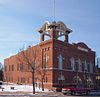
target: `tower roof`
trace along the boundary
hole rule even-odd
[[[40,33],[48,32],[51,28],[55,28],[57,30],[55,31],[66,33],[66,32],[69,33],[73,31],[67,27],[64,23],[60,21],[56,22],[55,21],[50,23],[51,22],[46,21],[38,31]]]

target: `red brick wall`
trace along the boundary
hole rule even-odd
[[[89,48],[85,48],[88,49],[88,52],[82,51],[77,49],[78,45],[71,44],[65,43],[61,41],[55,40],[53,43],[53,55],[54,53],[53,57],[54,61],[53,65],[54,63],[53,67],[55,68],[53,74],[54,80],[53,80],[56,85],[58,81],[59,80],[57,80],[59,76],[60,72],[59,74],[58,63],[58,58],[57,58],[59,55],[60,53],[63,57],[63,70],[61,70],[62,74],[62,76],[63,74],[65,78],[65,82],[68,83],[72,83],[73,81],[74,76],[75,76],[77,75],[77,71],[73,71],[69,68],[71,68],[70,64],[71,66],[70,62],[70,58],[73,57],[77,60],[80,59],[81,61],[85,61],[86,60],[88,62],[92,62],[93,66],[93,73],[88,72],[84,72],[83,69],[84,71],[84,65],[82,65],[82,71],[83,72],[78,72],[78,75],[83,81],[83,75],[87,76],[91,76],[90,77],[92,80],[94,84],[95,82],[95,72],[94,74],[95,70],[95,52],[90,50]],[[88,67],[88,71],[90,67],[88,65],[87,69]],[[58,84],[59,86],[59,83]]]
[[[64,83],[62,84],[71,83],[73,82],[74,75],[75,77],[77,73],[76,71],[69,70],[71,69],[70,62],[70,58],[73,57],[78,60],[79,59],[83,61],[83,60],[87,60],[85,61],[90,62],[90,60],[93,64],[93,68],[95,68],[95,52],[94,52],[89,49],[88,53],[77,49],[77,46],[79,45],[74,45],[67,43],[62,42],[58,40],[48,40],[43,42],[42,42],[38,45],[31,47],[34,49],[39,46],[39,52],[37,56],[37,63],[40,62],[41,62],[40,66],[42,67],[43,61],[43,57],[46,55],[50,56],[49,57],[47,69],[45,76],[45,79],[44,84],[46,88],[52,88],[53,86],[57,86],[59,85],[58,78],[61,72],[62,72],[62,74],[65,78]],[[32,77],[31,72],[29,72],[28,68],[27,70],[28,66],[26,65],[24,65],[24,70],[17,70],[18,66],[18,62],[16,58],[17,55],[13,55],[15,56],[11,56],[11,57],[4,60],[4,80],[10,82],[22,84],[31,84],[32,82]],[[79,72],[78,75],[79,75],[81,79],[83,79],[83,75],[90,75],[90,76],[94,83],[95,82],[94,73],[91,73],[87,72],[87,73],[83,71],[84,72]],[[58,57],[60,53],[63,57],[63,70],[59,70],[58,67]],[[41,77],[40,72],[35,72],[35,74],[36,78],[35,78],[37,83],[40,83],[40,87],[41,85]],[[14,65],[14,70],[12,70],[12,65]],[[82,70],[84,70],[84,66],[82,66]],[[9,67],[10,65],[10,69],[9,71]],[[7,67],[7,71],[6,69]],[[38,87],[38,84],[37,85]]]

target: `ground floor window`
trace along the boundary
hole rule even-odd
[[[80,83],[81,84],[82,83],[82,79],[78,76],[74,76],[73,79],[73,83]]]

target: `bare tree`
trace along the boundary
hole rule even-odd
[[[42,91],[44,91],[44,83],[46,76],[47,68],[48,60],[48,56],[47,55],[43,55],[42,51],[39,46],[40,45],[36,45],[38,46],[30,47],[30,45],[26,51],[25,48],[22,48],[19,53],[17,58],[19,63],[28,65],[28,67],[29,65],[31,69],[30,72],[32,73],[32,77],[33,89],[33,94],[35,94],[35,79],[38,79],[41,83],[42,87]]]
[[[38,67],[36,71],[36,73],[40,76],[38,77],[37,75],[37,80],[38,78],[41,82],[42,87],[42,91],[44,91],[44,80],[46,82],[47,81],[46,74],[47,70],[48,71],[47,67],[48,61],[48,56],[47,55],[43,55],[42,53],[42,58],[41,59]]]
[[[17,58],[19,63],[25,64],[29,66],[30,66],[31,70],[30,71],[32,75],[32,79],[33,89],[33,94],[35,94],[35,75],[36,65],[39,64],[39,59],[38,61],[39,56],[38,58],[39,52],[39,46],[38,45],[33,47],[29,46],[26,51],[24,48],[20,50],[20,52],[18,54]]]
[[[38,77],[37,75],[36,80],[37,78],[41,83],[42,87],[42,91],[44,91],[44,83],[47,70],[48,69],[39,67],[37,70],[37,74],[40,76]]]

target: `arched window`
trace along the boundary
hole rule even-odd
[[[70,57],[71,67],[73,71],[75,70],[74,65],[75,67],[75,60],[73,56],[71,59]]]
[[[48,66],[49,55],[48,57],[47,53],[43,58],[43,68],[47,68]]]
[[[63,58],[61,54],[58,56],[58,67],[61,71],[63,68]]]
[[[87,62],[85,60],[84,67],[84,71],[87,71]]]
[[[82,64],[80,58],[78,61],[79,67],[79,71],[82,71]]]
[[[49,32],[45,32],[44,41],[51,39],[50,38],[50,37],[48,33]]]
[[[65,80],[65,78],[63,74],[62,75],[62,71],[58,78],[58,80]]]
[[[82,83],[82,79],[78,76],[74,76],[73,79],[73,83],[80,83],[81,84]]]
[[[93,73],[93,65],[91,61],[90,64],[90,73]]]
[[[88,87],[91,87],[93,83],[93,82],[90,76],[87,76],[86,82]]]
[[[58,77],[58,82],[61,87],[65,84],[65,78],[63,74],[62,73],[61,71]]]

